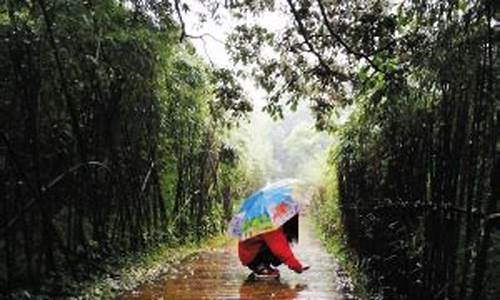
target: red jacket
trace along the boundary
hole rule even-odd
[[[294,256],[284,233],[281,227],[279,229],[265,233],[244,241],[240,241],[238,246],[239,258],[243,265],[246,265],[252,262],[258,253],[262,245],[265,243],[274,255],[291,269],[298,272],[302,272],[302,265]]]

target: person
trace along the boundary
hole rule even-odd
[[[298,216],[297,214],[279,228],[272,231],[263,233],[252,238],[239,242],[238,247],[238,252],[241,263],[253,271],[256,275],[267,276],[279,276],[279,270],[275,268],[283,263],[289,268],[297,273],[301,273],[309,268],[309,266],[303,266],[299,260],[294,255],[289,244],[293,242],[298,242]]]

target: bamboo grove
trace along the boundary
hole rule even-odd
[[[139,5],[129,7],[114,1],[40,1],[0,1],[0,64],[1,68],[0,97],[0,281],[2,293],[18,287],[30,287],[51,279],[55,293],[66,275],[78,280],[101,268],[100,261],[131,251],[137,251],[161,242],[173,243],[196,239],[221,232],[232,207],[231,201],[244,192],[249,183],[234,150],[224,144],[223,139],[229,127],[252,107],[241,96],[241,90],[228,70],[214,69],[202,63],[188,43],[179,41],[179,32],[167,13],[161,19],[151,17],[146,8]]]
[[[500,294],[499,283],[500,236],[498,215],[499,205],[500,152],[499,109],[499,36],[490,25],[495,11],[492,3],[479,1],[470,6],[462,19],[458,15],[460,2],[453,4],[436,3],[427,7],[419,6],[413,15],[400,13],[401,23],[413,18],[420,19],[418,31],[434,34],[433,38],[422,38],[420,42],[428,42],[421,51],[409,52],[411,73],[404,83],[396,83],[384,76],[369,77],[362,71],[359,75],[364,82],[364,91],[358,94],[358,105],[349,122],[341,131],[341,142],[338,149],[337,162],[340,208],[348,244],[363,262],[374,286],[385,299],[497,299]],[[403,57],[394,56],[386,58],[385,70],[397,68],[392,62],[401,62]]]
[[[371,287],[385,299],[496,299],[500,296],[499,113],[500,52],[498,24],[500,8],[497,0],[396,1],[368,0],[282,0],[226,1],[204,0],[205,18],[216,18],[223,7],[239,22],[225,43],[235,71],[252,77],[270,95],[265,110],[276,117],[283,114],[282,105],[296,107],[300,101],[309,103],[315,115],[317,127],[340,138],[329,166],[336,174],[327,179],[327,196],[318,209],[326,237],[341,233],[368,276]],[[197,38],[186,32],[184,17],[189,8],[185,1],[121,1],[13,0],[0,2],[0,51],[1,55],[0,102],[0,282],[6,289],[60,275],[65,268],[77,279],[82,270],[99,268],[99,262],[123,251],[138,250],[162,240],[194,239],[220,230],[233,200],[252,183],[238,160],[238,153],[223,143],[223,135],[251,108],[230,71],[204,65],[183,38]],[[260,22],[243,22],[276,10],[286,24],[277,32]],[[345,123],[334,122],[342,107],[352,111]]]

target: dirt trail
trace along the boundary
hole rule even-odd
[[[335,263],[314,235],[313,228],[307,218],[301,218],[300,227],[300,241],[294,248],[294,253],[305,264],[311,265],[311,269],[302,274],[296,274],[285,267],[280,265],[281,276],[280,280],[264,281],[248,281],[249,270],[241,265],[237,256],[236,242],[222,248],[200,253],[188,260],[174,272],[165,275],[154,283],[145,285],[121,298],[126,300],[137,299],[143,300],[150,299],[223,299],[227,300],[232,299],[258,300],[269,299],[345,299],[340,289],[337,276],[335,271],[337,267]]]

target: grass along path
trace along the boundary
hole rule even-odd
[[[220,247],[228,243],[229,239],[223,236],[218,236],[205,239],[198,242],[189,243],[181,246],[175,246],[161,245],[150,249],[142,255],[135,256],[128,258],[114,274],[109,274],[101,276],[92,282],[82,283],[80,295],[75,297],[75,299],[89,300],[92,299],[107,299],[114,298],[133,290],[146,283],[156,279],[164,274],[175,271],[180,262],[185,260],[201,251],[207,251],[214,248]]]

